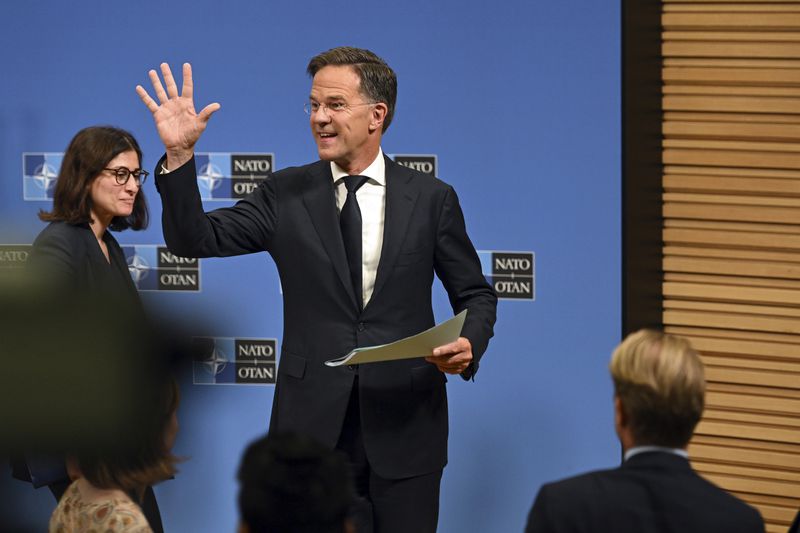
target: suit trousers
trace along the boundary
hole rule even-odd
[[[436,533],[438,521],[440,485],[443,471],[441,469],[431,473],[404,479],[385,479],[376,474],[370,467],[363,441],[359,410],[358,377],[356,376],[349,401],[341,435],[336,448],[346,453],[349,458],[353,477],[356,501],[351,514],[357,533]]]

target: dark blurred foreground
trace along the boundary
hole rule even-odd
[[[165,380],[173,379],[174,370],[182,359],[195,357],[207,347],[193,345],[188,336],[178,334],[163,321],[147,320],[141,309],[125,305],[114,295],[85,295],[32,285],[20,277],[0,279],[0,459],[21,452],[58,453],[64,450],[82,450],[124,449],[152,419],[155,399]]]

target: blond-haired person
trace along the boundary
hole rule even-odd
[[[642,330],[628,336],[614,351],[609,367],[614,385],[615,428],[624,452],[624,463],[618,468],[593,472],[541,486],[528,519],[526,533],[592,532],[681,533],[758,533],[764,531],[763,521],[757,511],[695,473],[688,460],[687,446],[704,408],[705,384],[703,364],[686,339],[652,330]]]

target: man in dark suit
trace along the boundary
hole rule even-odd
[[[800,533],[800,512],[799,510],[797,514],[793,523],[788,532],[789,533]]]
[[[690,467],[686,447],[703,412],[705,387],[703,365],[698,355],[685,339],[649,330],[642,330],[627,337],[612,355],[610,369],[615,387],[615,427],[624,451],[624,462],[619,468],[593,472],[542,486],[531,509],[526,529],[526,533],[600,533],[619,532],[652,533],[756,533],[764,531],[764,524],[757,511],[701,477]]]
[[[440,480],[447,458],[447,408],[445,372],[472,379],[494,329],[496,296],[484,277],[453,188],[437,179],[393,163],[381,150],[381,138],[391,122],[396,100],[396,76],[389,66],[369,50],[341,47],[314,56],[307,69],[313,81],[306,109],[321,161],[270,174],[254,192],[234,206],[204,214],[197,186],[193,147],[219,104],[209,104],[197,115],[193,107],[191,67],[185,63],[181,94],[166,63],[161,65],[165,89],[155,71],[149,71],[158,103],[140,86],[136,90],[153,115],[167,154],[157,167],[157,184],[164,204],[163,226],[166,243],[175,254],[194,257],[225,256],[264,251],[270,252],[280,273],[284,304],[284,332],[270,430],[307,433],[329,447],[346,450],[354,468],[356,492],[363,500],[356,520],[363,530],[406,532],[436,531]],[[388,343],[424,330],[434,325],[431,292],[434,271],[442,281],[455,312],[469,310],[460,339],[435,349],[428,357],[350,367],[328,368],[322,362],[358,347]]]

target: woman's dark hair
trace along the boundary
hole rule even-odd
[[[177,410],[180,396],[177,382],[173,379],[160,379],[152,383],[139,399],[138,412],[130,419],[136,430],[127,435],[124,442],[118,442],[111,446],[100,446],[96,449],[83,448],[72,453],[83,476],[95,487],[106,489],[119,488],[140,499],[146,487],[172,477],[177,471],[176,464],[180,459],[172,454],[167,446],[165,438],[171,418]]]
[[[50,212],[40,211],[39,218],[47,222],[62,221],[72,224],[92,223],[91,212],[92,205],[91,194],[91,185],[111,160],[121,153],[132,150],[136,152],[140,165],[142,160],[142,152],[135,138],[127,131],[112,126],[92,126],[81,130],[74,136],[65,152],[54,191],[53,208]],[[132,213],[127,217],[114,217],[110,224],[110,228],[117,231],[129,228],[139,230],[147,227],[149,217],[146,201],[141,189],[135,199]]]

